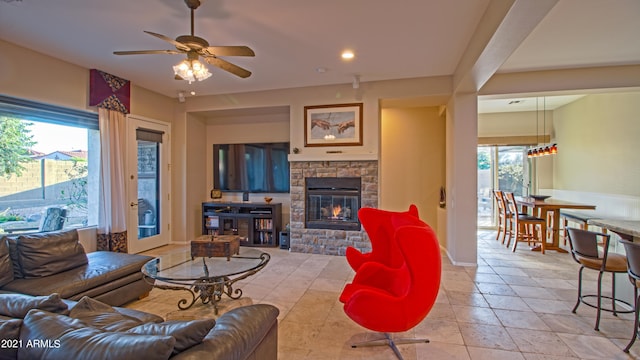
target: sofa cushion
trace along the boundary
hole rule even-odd
[[[19,236],[17,243],[18,258],[21,270],[24,278],[32,278],[43,277],[63,272],[67,270],[87,264],[88,261],[84,249],[78,240],[78,235],[76,230],[32,234]]]
[[[263,358],[257,355],[250,356],[263,339],[277,324],[278,308],[268,304],[254,304],[233,309],[220,316],[216,321],[216,326],[211,330],[202,343],[191,348],[185,352],[175,355],[172,359],[244,359]],[[276,349],[278,344],[273,344]]]
[[[20,331],[22,323],[22,319],[0,319],[0,340],[2,343],[0,347],[0,360],[11,359],[17,359],[17,351],[19,347],[19,339]]]
[[[7,241],[3,236],[0,240],[0,287],[8,283],[14,279],[13,268],[12,262],[9,253],[9,249]]]
[[[34,296],[19,294],[0,294],[0,314],[6,316],[13,318],[24,318],[27,313],[32,309],[38,309],[48,311],[54,313],[67,313],[68,308],[66,303],[62,301],[59,294],[55,293],[46,296]]]
[[[24,319],[20,333],[20,339],[23,345],[18,351],[18,357],[28,359],[56,359],[65,360],[72,359],[76,360],[81,359],[93,360],[100,359],[168,359],[171,354],[175,344],[175,339],[170,336],[145,335],[117,332],[107,332],[94,328],[88,327],[80,320],[39,310],[31,310]],[[26,346],[30,341],[33,345],[37,342],[38,346]]]
[[[209,332],[215,325],[216,321],[213,319],[199,319],[201,320],[183,321],[168,321],[161,323],[148,323],[139,325],[128,330],[127,333],[132,333],[144,335],[166,335],[174,337],[176,340],[173,353],[177,354],[195,345],[200,344]]]
[[[81,320],[89,326],[107,331],[124,331],[143,323],[135,318],[122,314],[109,305],[85,296],[79,300],[77,304],[69,311],[69,317]]]
[[[24,277],[20,268],[18,251],[17,246],[17,237],[5,237],[6,243],[8,247],[9,254],[13,269],[13,275],[14,279],[20,279]]]
[[[164,318],[158,315],[154,314],[131,308],[128,308],[107,304],[111,306],[117,311],[123,314],[138,320],[142,323],[153,322],[163,322]],[[79,300],[77,301],[66,299],[61,300],[66,303],[70,310],[73,310],[73,307],[77,304]],[[106,304],[101,300],[99,301],[104,304]],[[2,293],[1,289],[0,293]]]
[[[207,319],[188,321],[170,321],[158,323],[143,323],[137,319],[118,312],[116,309],[109,305],[88,297],[84,297],[69,311],[69,317],[80,320],[87,325],[101,330],[113,332],[120,331],[143,335],[163,335],[172,336],[177,340],[174,349],[174,353],[178,353],[200,343],[210,330],[215,326],[215,319]]]

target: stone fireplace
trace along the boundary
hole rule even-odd
[[[347,247],[352,246],[362,251],[371,251],[370,242],[365,231],[361,227],[357,218],[357,207],[378,207],[378,161],[372,160],[362,161],[294,161],[290,162],[291,183],[290,240],[290,250],[296,252],[336,255],[344,255]],[[311,213],[306,212],[309,204]]]

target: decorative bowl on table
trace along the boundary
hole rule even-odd
[[[552,196],[546,195],[530,195],[530,197],[534,198],[536,200],[543,201],[551,197]]]

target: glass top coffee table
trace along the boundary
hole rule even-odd
[[[255,249],[242,247],[238,254],[228,257],[194,257],[178,264],[163,264],[160,258],[153,259],[146,263],[142,269],[145,280],[155,287],[161,289],[186,291],[191,294],[192,300],[182,299],[178,301],[178,308],[182,310],[189,309],[199,299],[205,304],[209,303],[213,304],[216,316],[218,312],[217,304],[224,293],[233,300],[242,297],[242,290],[233,288],[234,283],[255,274],[266,266],[270,259],[270,254]]]

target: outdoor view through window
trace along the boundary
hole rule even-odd
[[[97,196],[97,157],[99,137],[98,131],[79,127],[59,125],[46,122],[29,121],[8,117],[0,117],[0,209],[0,232],[7,233],[41,232],[95,225],[97,221],[97,203],[92,196]]]

